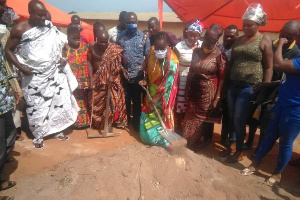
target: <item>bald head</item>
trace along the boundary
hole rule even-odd
[[[81,21],[80,17],[77,15],[73,15],[71,18],[71,23],[74,24],[80,25]]]
[[[108,41],[109,36],[107,31],[105,30],[100,30],[96,33],[97,39],[97,40],[102,39],[107,39]]]
[[[290,21],[289,21],[283,26],[282,30],[286,31],[290,31],[291,32],[296,33],[298,32],[300,27],[300,23],[298,21],[292,20]]]
[[[280,32],[280,38],[285,38],[289,41],[283,46],[285,47],[283,48],[288,47],[296,40],[297,40],[299,33],[300,23],[294,20],[290,21],[288,21],[283,27]]]
[[[138,20],[137,17],[136,13],[132,12],[128,12],[126,16],[126,23],[137,23]]]
[[[28,7],[29,15],[30,13],[29,21],[32,26],[43,26],[45,25],[45,21],[47,17],[47,12],[46,8],[42,2],[37,0],[33,0],[29,2]]]
[[[31,0],[28,5],[28,9],[29,13],[32,12],[34,12],[36,10],[46,10],[46,8],[44,4],[40,1],[36,0]]]
[[[109,39],[108,32],[105,30],[99,30],[96,34],[96,43],[99,49],[104,52],[107,49],[108,45],[108,37]]]

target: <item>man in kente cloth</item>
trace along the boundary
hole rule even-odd
[[[39,1],[30,1],[28,8],[30,16],[28,20],[20,22],[12,30],[6,45],[5,52],[8,60],[22,72],[22,90],[24,98],[26,102],[26,110],[29,123],[29,127],[34,136],[33,144],[37,148],[43,148],[43,138],[52,134],[59,133],[56,138],[62,140],[68,139],[61,132],[76,121],[78,109],[76,100],[72,94],[78,84],[70,68],[62,54],[62,50],[65,44],[64,40],[61,33],[57,29],[50,21],[46,20],[46,9],[43,3]]]
[[[96,33],[97,42],[91,44],[89,53],[88,58],[93,67],[94,72],[92,81],[93,89],[91,101],[91,107],[93,108],[92,115],[92,127],[99,129],[104,129],[105,114],[106,104],[106,99],[109,91],[111,95],[109,102],[110,108],[108,124],[109,128],[111,129],[113,123],[116,123],[117,127],[124,128],[127,122],[127,116],[125,111],[126,107],[124,90],[122,86],[122,79],[127,77],[126,72],[122,66],[121,61],[121,56],[122,48],[114,43],[108,43],[108,39],[109,37],[107,31],[101,30]]]

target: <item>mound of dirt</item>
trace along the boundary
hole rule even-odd
[[[26,182],[19,183],[16,187],[16,191],[27,191],[21,193],[15,192],[15,199],[41,199],[45,200],[52,199],[87,199],[92,200],[101,199],[110,200],[122,199],[135,200],[139,199],[152,200],[157,199],[161,200],[168,199],[228,199],[232,200],[237,199],[249,200],[262,199],[276,199],[276,197],[270,188],[263,184],[257,183],[258,179],[252,176],[244,177],[234,168],[228,167],[217,161],[195,153],[185,149],[173,153],[159,147],[149,147],[139,144],[135,144],[114,151],[96,154],[92,156],[82,157],[67,161],[54,167],[51,171],[36,176],[26,180]],[[263,182],[262,177],[259,181]]]

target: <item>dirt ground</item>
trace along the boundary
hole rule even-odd
[[[124,199],[130,200],[139,199],[158,199],[162,200],[167,199],[239,199],[260,200],[283,199],[300,199],[300,168],[288,165],[283,174],[281,187],[269,188],[264,182],[275,167],[278,149],[278,143],[264,160],[258,173],[254,175],[246,177],[239,174],[239,170],[248,165],[255,149],[247,151],[243,161],[236,164],[227,164],[218,154],[222,147],[219,143],[220,139],[220,126],[216,125],[213,143],[196,154],[184,148],[175,153],[159,147],[150,147],[141,143],[138,134],[122,130],[120,136],[102,139],[87,139],[85,130],[78,130],[70,131],[70,141],[61,141],[51,138],[45,141],[45,148],[41,150],[33,149],[32,140],[22,133],[26,140],[16,143],[13,155],[16,161],[6,165],[5,170],[7,177],[17,182],[17,186],[6,191],[1,191],[0,196],[14,196],[16,200],[31,200],[88,199],[94,200],[103,199],[107,200]],[[300,157],[300,139],[299,136],[294,145],[293,159]]]

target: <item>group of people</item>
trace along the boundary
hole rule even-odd
[[[221,142],[226,149],[219,153],[231,164],[243,159],[243,150],[252,147],[254,135],[259,124],[261,134],[252,164],[240,172],[246,176],[254,173],[263,157],[268,153],[278,138],[280,148],[277,166],[267,183],[271,186],[280,182],[281,173],[291,158],[293,143],[300,130],[300,58],[300,51],[296,43],[300,35],[300,22],[290,21],[283,26],[278,40],[273,41],[266,35],[261,34],[258,30],[260,26],[266,25],[266,15],[260,4],[250,4],[243,17],[243,36],[239,36],[239,30],[234,24],[224,28],[214,23],[207,29],[202,40],[200,40],[204,26],[198,19],[186,24],[182,37],[178,38],[171,32],[161,31],[158,19],[152,16],[148,21],[148,29],[142,32],[138,30],[138,16],[133,12],[121,11],[118,25],[107,31],[105,26],[99,22],[94,23],[93,33],[83,27],[79,16],[73,15],[67,29],[67,35],[59,31],[51,22],[51,15],[41,1],[33,0],[28,4],[29,19],[16,24],[11,31],[0,26],[0,37],[9,34],[5,42],[1,41],[0,90],[0,168],[2,172],[16,138],[15,113],[20,100],[19,94],[9,83],[16,78],[16,73],[7,73],[18,71],[29,127],[34,137],[33,143],[35,148],[44,148],[43,138],[53,135],[60,140],[69,140],[63,131],[69,127],[79,129],[91,127],[100,130],[104,129],[105,120],[110,130],[114,125],[120,129],[130,125],[134,132],[139,132],[142,141],[148,144],[172,148],[172,142],[162,136],[161,131],[165,129],[175,131],[187,140],[187,147],[196,152],[202,147],[211,143],[213,135],[214,123],[222,123]],[[0,191],[14,186],[15,182],[1,179]],[[0,0],[0,16],[7,12],[6,0]],[[244,145],[247,124],[250,128],[248,140]],[[231,144],[236,142],[236,151],[232,154]],[[223,35],[223,44],[217,43]],[[4,21],[0,19],[0,24],[6,27]]]

